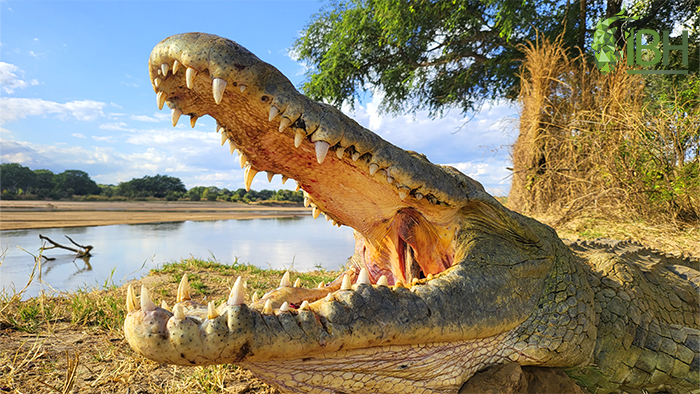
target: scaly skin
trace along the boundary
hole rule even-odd
[[[245,304],[242,284],[238,280],[228,301],[217,308],[191,302],[183,284],[172,312],[155,306],[144,288],[139,306],[130,288],[125,333],[131,347],[144,356],[160,362],[183,365],[238,364],[284,392],[335,393],[453,393],[477,371],[490,364],[516,361],[522,365],[561,367],[596,364],[614,388],[658,390],[665,385],[678,392],[698,386],[698,299],[695,285],[664,266],[644,266],[612,253],[597,252],[579,244],[576,257],[551,228],[504,208],[475,181],[452,168],[431,164],[424,156],[395,147],[327,105],[316,103],[301,95],[281,73],[232,41],[206,34],[192,33],[169,37],[154,48],[148,65],[159,105],[168,104],[175,124],[181,114],[214,117],[225,141],[240,152],[248,188],[256,172],[265,171],[297,180],[316,216],[322,212],[336,224],[354,228],[357,250],[348,263],[348,271],[332,284],[319,289],[293,288],[287,280],[256,303]]]

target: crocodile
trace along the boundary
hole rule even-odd
[[[544,367],[591,367],[604,378],[597,392],[695,392],[700,384],[700,329],[698,260],[686,258],[674,259],[629,242],[563,242],[552,228],[502,206],[480,183],[451,167],[432,164],[424,155],[396,147],[328,105],[310,100],[300,93],[284,75],[234,41],[200,32],[172,36],[159,43],[150,54],[149,69],[158,107],[169,106],[174,126],[182,115],[189,115],[192,127],[200,116],[208,115],[216,119],[216,128],[233,153],[238,151],[247,189],[258,172],[295,180],[315,218],[322,214],[335,225],[354,228],[355,250],[339,279],[317,288],[294,286],[286,273],[279,286],[260,298],[248,296],[243,278],[237,279],[226,302],[199,304],[190,298],[185,274],[173,307],[157,306],[146,287],[141,288],[140,298],[129,285],[124,333],[129,344],[138,354],[158,362],[179,365],[237,364],[284,393],[456,393],[472,375],[490,366],[508,363]]]

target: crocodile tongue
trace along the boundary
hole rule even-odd
[[[241,166],[245,168],[245,186],[249,188],[253,178],[259,171],[267,171],[270,178],[275,174],[294,179],[305,192],[306,202],[312,206],[314,217],[322,213],[335,224],[351,226],[357,233],[356,255],[352,263],[358,268],[367,267],[373,284],[384,274],[390,283],[405,283],[441,272],[451,266],[454,259],[455,216],[461,202],[473,194],[485,194],[480,184],[450,168],[433,165],[424,156],[403,150],[383,140],[330,106],[312,101],[298,93],[286,77],[233,41],[199,33],[191,33],[165,39],[153,51],[148,65],[159,107],[166,103],[172,109],[174,125],[182,114],[190,114],[193,125],[197,118],[207,114],[215,118],[224,143],[228,140],[232,152],[239,150]]]

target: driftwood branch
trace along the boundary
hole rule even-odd
[[[66,235],[66,237],[72,244],[76,246],[81,249],[76,249],[72,247],[68,246],[62,245],[54,241],[49,238],[39,234],[39,237],[41,240],[49,242],[52,246],[47,247],[43,247],[42,250],[46,250],[50,249],[59,248],[65,249],[71,251],[75,253],[77,258],[86,258],[91,256],[89,252],[93,249],[93,245],[81,245],[76,242]],[[45,258],[48,260],[50,258]]]

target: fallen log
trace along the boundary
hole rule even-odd
[[[44,241],[48,242],[53,246],[43,246],[42,251],[56,248],[60,248],[68,250],[76,253],[76,258],[88,258],[91,256],[90,251],[93,249],[93,245],[81,245],[77,243],[68,236],[66,234],[65,236],[72,244],[76,246],[81,249],[77,249],[69,246],[62,245],[58,243],[43,235],[39,234],[39,238]],[[53,260],[53,259],[45,257],[48,260]]]

